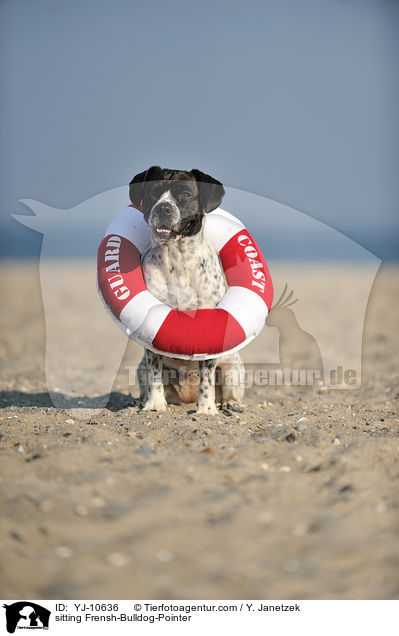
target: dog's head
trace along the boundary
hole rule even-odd
[[[141,210],[150,228],[154,241],[159,243],[195,235],[201,230],[204,214],[217,208],[220,204],[225,192],[222,184],[214,178],[195,169],[189,171],[162,169],[158,166],[153,166],[146,171],[136,175],[130,183],[130,198],[134,206]]]

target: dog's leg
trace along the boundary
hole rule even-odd
[[[163,376],[163,361],[162,356],[154,353],[147,349],[145,353],[147,372],[147,378],[148,382],[147,391],[147,399],[143,407],[143,411],[165,411],[167,405],[164,393]]]
[[[245,369],[244,364],[238,352],[219,361],[218,365],[221,369],[223,374],[222,395],[223,406],[235,411],[241,411],[241,404],[244,396],[245,386]]]
[[[215,401],[215,379],[216,359],[207,359],[209,360],[199,361],[199,388],[197,408],[196,412],[199,414],[218,414]]]
[[[141,360],[137,369],[137,379],[139,386],[140,393],[139,398],[140,405],[143,406],[147,400],[148,396],[148,376],[146,358],[145,352]]]

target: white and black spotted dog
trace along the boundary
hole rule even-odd
[[[225,193],[223,186],[219,181],[197,170],[186,171],[163,169],[157,166],[135,176],[130,184],[130,198],[134,206],[142,210],[151,232],[151,243],[142,256],[142,266],[147,288],[157,298],[174,309],[188,310],[215,308],[227,290],[227,283],[216,252],[204,234],[205,215],[218,207]],[[244,393],[244,368],[240,355],[236,353],[220,359],[209,359],[198,362],[165,357],[147,350],[139,366],[140,399],[144,410],[165,411],[167,403],[197,402],[197,413],[208,414],[217,414],[215,395],[215,372],[217,367],[221,380],[221,401],[224,407],[239,410]]]

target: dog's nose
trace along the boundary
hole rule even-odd
[[[166,203],[161,203],[157,205],[157,212],[161,215],[169,216],[172,212],[172,207],[169,203],[165,202]]]

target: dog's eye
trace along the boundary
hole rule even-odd
[[[180,193],[179,198],[186,199],[190,198],[191,197],[191,193],[186,191],[182,191],[184,192]]]

